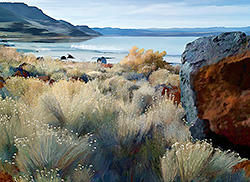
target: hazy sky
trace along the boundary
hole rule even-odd
[[[207,27],[222,26],[231,27],[250,26],[250,0],[24,0],[16,0],[15,2],[24,2],[31,6],[36,6],[43,10],[44,13],[56,19],[62,19],[70,22],[75,25],[87,25],[91,27],[110,27],[133,28],[150,28],[154,27],[161,28],[184,27]],[[5,2],[14,2],[8,0],[2,0]]]

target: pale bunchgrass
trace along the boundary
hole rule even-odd
[[[171,145],[177,142],[184,143],[185,143],[189,142],[191,138],[191,134],[188,127],[180,120],[171,123],[165,127],[164,132],[164,137],[167,142]]]
[[[149,83],[144,83],[139,89],[134,91],[133,93],[133,97],[131,105],[132,105],[131,109],[133,109],[134,113],[141,114],[141,113],[145,113],[149,107],[153,104],[154,96],[154,89],[147,84]]]
[[[51,170],[53,171],[50,171],[46,172],[46,171],[38,173],[35,179],[36,182],[61,182],[62,180],[59,176],[57,172],[58,171]],[[32,178],[29,179],[32,181]]]
[[[0,46],[0,62],[3,63],[13,64],[17,65],[18,64],[22,61],[23,57],[23,56],[16,51],[16,49],[6,47],[2,46]]]
[[[109,93],[117,99],[119,100],[123,100],[125,102],[129,101],[131,93],[131,91],[129,90],[133,85],[134,87],[134,83],[125,79],[124,77],[120,76],[112,76],[114,77],[105,80],[104,83],[100,83],[102,84],[98,87],[105,93]]]
[[[21,98],[21,99],[25,104],[30,105],[37,104],[37,100],[40,95],[44,92],[45,92],[48,87],[45,83],[36,78],[28,78],[28,79],[21,77],[12,77],[6,81],[6,86],[5,84],[6,89],[10,92],[10,94],[13,99],[17,99]]]
[[[48,90],[41,98],[40,105],[40,109],[38,106],[39,113],[36,117],[41,118],[47,123],[68,128],[69,129],[80,134],[85,134],[85,133],[97,130],[102,124],[107,123],[115,119],[119,111],[119,109],[116,104],[116,100],[112,97],[103,95],[95,88],[94,84],[86,84],[82,82],[72,82],[60,81]]]
[[[0,155],[1,159],[5,160],[10,161],[12,160],[12,156],[17,152],[17,149],[14,144],[14,137],[17,131],[13,131],[15,130],[14,126],[11,125],[14,124],[19,124],[17,123],[12,123],[8,120],[11,120],[7,117],[9,116],[2,116],[0,119],[0,131],[1,135],[0,142]]]
[[[204,141],[197,141],[194,143],[189,142],[187,143],[176,143],[172,145],[172,149],[167,151],[164,156],[161,160],[162,170],[164,181],[173,181],[177,179],[181,181],[212,181],[216,176],[217,178],[228,172],[230,172],[231,168],[237,163],[242,161],[242,159],[238,157],[238,155],[232,152],[224,152],[218,149],[214,149],[211,144]]]
[[[89,153],[88,141],[88,137],[83,137],[79,139],[73,134],[69,134],[68,131],[59,131],[57,132],[52,129],[45,127],[37,130],[35,134],[29,137],[25,138],[16,138],[15,142],[18,149],[18,154],[16,160],[20,170],[25,173],[28,174],[36,175],[37,172],[43,170],[44,168],[49,169],[57,169],[63,177],[68,175],[71,172],[70,169],[72,170],[72,166],[76,167],[79,162],[85,160],[85,158]]]
[[[152,121],[153,119],[155,123],[161,123],[165,126],[169,125],[169,124],[177,122],[179,123],[183,123],[183,118],[185,115],[185,111],[181,104],[178,105],[174,104],[172,99],[164,98],[159,99],[151,108],[148,113],[148,117],[152,118]]]
[[[60,174],[58,173],[58,169],[51,169],[49,170],[45,168],[40,171],[38,169],[36,175],[33,176],[33,175],[24,174],[14,177],[15,181],[18,182],[60,182],[64,181],[64,180],[60,178]]]
[[[157,125],[162,126],[164,130],[164,134],[167,141],[172,143],[175,141],[187,141],[191,137],[187,127],[183,123],[183,118],[185,114],[185,111],[179,103],[178,107],[171,99],[163,98],[162,99],[153,101],[151,105],[147,108],[143,114],[138,114],[137,109],[140,104],[134,104],[119,102],[122,110],[117,120],[118,132],[121,136],[127,136],[132,135],[140,131],[146,134],[152,125]],[[150,95],[150,90],[146,91],[146,86],[138,90],[141,95],[146,94]],[[136,96],[132,102],[133,103],[139,102],[140,103],[144,101],[144,97],[141,97],[142,100],[138,99]]]
[[[17,152],[16,144],[14,142],[15,138],[20,137],[26,137],[30,135],[34,132],[34,130],[38,129],[41,124],[40,122],[35,120],[28,116],[30,116],[31,115],[30,110],[25,110],[27,109],[26,105],[20,103],[16,103],[14,108],[13,109],[13,113],[10,115],[1,115],[0,122],[0,130],[2,135],[0,141],[0,154],[2,158],[7,160],[10,161],[13,159],[13,155]]]
[[[85,166],[82,166],[80,163],[77,168],[75,168],[73,173],[71,177],[72,180],[70,181],[75,182],[90,182],[94,175],[94,174],[93,170],[89,167]]]
[[[149,77],[149,83],[153,86],[155,86],[159,84],[164,84],[168,85],[169,84],[177,86],[181,85],[180,84],[180,82],[179,75],[171,73],[169,70],[165,69],[160,69],[158,70],[153,72]]]
[[[1,117],[5,116],[12,117],[10,116],[14,115],[17,110],[16,100],[15,102],[14,100],[10,98],[5,98],[7,99],[0,99],[0,117],[3,118]]]
[[[140,115],[130,112],[123,112],[119,115],[116,126],[117,130],[116,131],[112,130],[116,134],[113,134],[114,141],[118,142],[116,150],[114,150],[115,156],[118,156],[117,167],[116,165],[117,171],[120,167],[123,169],[127,168],[130,172],[129,176],[123,175],[128,180],[135,179],[139,181],[144,180],[161,180],[160,164],[159,157],[162,157],[165,152],[165,148],[175,141],[189,141],[191,136],[190,133],[183,123],[182,118],[185,113],[182,107],[173,104],[172,100],[166,99],[167,98],[155,101],[150,108],[148,108],[146,112]],[[178,130],[184,130],[179,132],[179,133],[172,131],[173,127]],[[126,157],[127,163],[123,165],[122,160]],[[137,165],[133,164],[132,160],[135,160]],[[130,105],[123,105],[122,108],[127,107]],[[146,170],[148,174],[144,174]],[[172,133],[166,132],[171,131]]]
[[[118,63],[119,64],[114,64],[114,65],[111,69],[107,69],[107,72],[111,73],[115,75],[120,75],[125,72],[129,72],[130,70],[129,71],[128,67],[122,65]]]
[[[70,68],[68,69],[67,70],[66,75],[69,79],[69,77],[74,77],[72,76],[80,78],[81,76],[84,72],[83,70],[76,68]]]
[[[12,77],[6,81],[6,83],[5,88],[10,91],[12,95],[14,98],[18,98],[25,94],[27,90],[28,86],[26,83],[26,79],[22,77]]]

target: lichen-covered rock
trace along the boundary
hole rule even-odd
[[[3,88],[6,83],[4,79],[2,79],[4,78],[0,76],[0,89]]]
[[[201,68],[194,77],[193,83],[194,89],[196,92],[196,104],[198,111],[198,118],[209,121],[210,129],[214,132],[220,135],[225,136],[236,145],[250,145],[250,51],[226,58],[215,64]]]
[[[244,169],[245,173],[247,177],[250,177],[250,160],[246,160],[246,161],[241,162],[234,166],[233,167],[233,172],[237,172],[242,169]]]
[[[14,182],[14,180],[11,175],[10,175],[7,173],[3,171],[1,171],[0,174],[0,182]]]
[[[239,32],[234,32],[230,33],[224,33],[218,36],[215,36],[200,38],[191,43],[187,44],[186,48],[182,56],[182,64],[180,72],[181,86],[181,98],[182,104],[186,111],[187,121],[190,125],[194,125],[190,129],[193,137],[200,139],[205,138],[205,129],[208,123],[212,131],[220,135],[228,137],[231,142],[242,145],[250,145],[250,89],[250,49],[249,42],[250,38],[243,33]]]

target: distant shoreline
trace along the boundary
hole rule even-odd
[[[80,42],[94,38],[95,37],[41,37],[37,36],[39,37],[17,37],[0,37],[0,39],[5,40],[3,41],[16,42],[28,42],[45,43],[58,43],[63,42],[61,43],[68,42]]]

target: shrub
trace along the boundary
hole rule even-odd
[[[37,113],[36,118],[38,119],[40,118],[48,124],[53,124],[51,125],[65,127],[81,135],[91,132],[97,131],[100,126],[104,124],[108,124],[115,119],[119,112],[119,106],[118,108],[114,98],[110,96],[105,96],[99,92],[96,88],[95,82],[86,84],[82,82],[69,82],[62,80],[57,83],[53,85],[50,89],[41,96],[37,109]]]
[[[94,174],[91,168],[90,167],[82,166],[80,163],[76,169],[75,167],[75,170],[71,177],[71,181],[76,182],[90,182],[93,177]]]
[[[229,174],[232,167],[239,162],[243,160],[236,155],[238,154],[228,152],[224,152],[218,149],[214,149],[211,144],[204,141],[198,141],[194,143],[189,142],[187,143],[178,143],[178,142],[173,145],[171,150],[167,150],[166,154],[164,156],[161,160],[163,177],[165,181],[174,181],[179,179],[181,181],[211,181],[216,178],[219,178],[229,172]]]
[[[120,76],[112,76],[114,77],[105,80],[99,87],[102,91],[105,94],[109,93],[117,99],[119,100],[123,100],[125,102],[129,101],[130,98],[132,93],[130,89],[132,87],[135,85],[134,83],[125,79],[124,77]]]
[[[147,110],[153,103],[154,89],[147,84],[146,83],[142,85],[138,90],[134,91],[133,96],[132,103],[133,111],[138,114],[141,114],[146,112]]]
[[[161,70],[154,71],[149,77],[149,82],[152,86],[156,87],[155,86],[159,84],[164,84],[168,85],[169,84],[177,86],[181,85],[180,84],[180,80],[179,75],[173,74],[168,70],[164,69],[159,69]]]
[[[71,173],[73,169],[80,161],[84,161],[86,156],[89,154],[88,137],[86,137],[79,139],[74,136],[67,133],[67,131],[59,132],[52,131],[51,129],[42,128],[36,132],[35,136],[27,138],[17,138],[15,141],[19,152],[16,158],[19,167],[22,172],[36,176],[37,172],[42,170],[45,168],[49,170],[58,168],[60,174],[64,177]]]
[[[134,70],[140,72],[144,72],[146,71],[142,69],[145,69],[145,66],[148,66],[150,70],[155,70],[159,68],[164,68],[167,63],[164,60],[163,62],[163,58],[166,54],[166,52],[165,51],[161,53],[157,52],[153,52],[153,50],[147,50],[146,53],[144,49],[137,49],[139,48],[135,46],[130,49],[129,52],[129,54],[122,60],[120,62],[121,65],[125,65],[132,68]],[[146,70],[147,73],[149,71],[147,70]]]
[[[16,98],[16,99],[21,97],[27,104],[29,103],[33,103],[34,98],[35,99],[47,89],[45,86],[46,84],[36,78],[27,78],[29,79],[22,77],[12,77],[6,81],[6,86],[5,84],[6,89],[10,92],[12,97]]]

